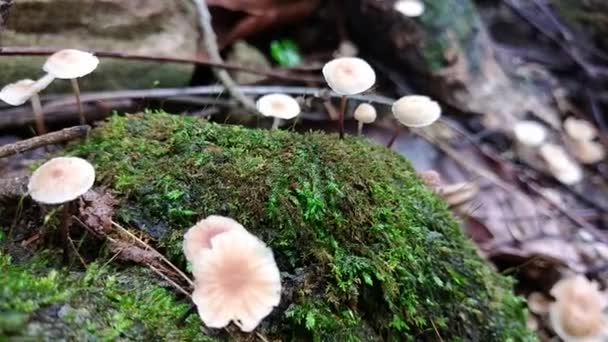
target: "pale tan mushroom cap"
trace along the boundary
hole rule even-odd
[[[408,127],[423,127],[431,124],[438,120],[441,114],[441,108],[438,103],[430,99],[429,97],[420,95],[408,95],[397,100],[392,107],[392,112],[399,122]]]
[[[93,166],[87,161],[83,159],[75,157],[57,157],[48,161],[38,168],[32,175],[29,181],[28,187],[28,191],[31,197],[37,202],[47,204],[58,204],[72,201],[87,192],[93,186],[95,179],[95,172]]]
[[[230,218],[216,215],[212,215],[200,221],[186,232],[184,236],[183,250],[187,260],[193,262],[200,251],[207,249],[211,249],[211,240],[217,235],[236,229],[246,231],[244,227],[236,221]]]
[[[599,162],[603,160],[606,156],[606,152],[604,146],[600,143],[596,141],[588,140],[574,140],[572,146],[573,152],[578,160],[585,164],[594,164]]]
[[[300,114],[301,109],[297,101],[291,96],[284,94],[280,94],[269,94],[257,99],[256,106],[259,112],[265,116],[288,120],[293,118]]]
[[[0,90],[0,99],[10,105],[15,106],[22,105],[33,96],[47,87],[54,79],[52,76],[48,74],[36,81],[30,79],[26,79],[13,83],[7,85]]]
[[[95,70],[99,63],[99,59],[90,53],[73,49],[65,49],[55,53],[49,57],[43,67],[43,70],[57,78],[62,79],[75,79],[89,74]]]
[[[571,139],[578,140],[590,140],[594,139],[597,135],[597,130],[589,121],[573,118],[575,117],[569,117],[564,121],[563,126],[566,133]]]
[[[361,103],[355,110],[354,112],[354,116],[355,120],[359,121],[365,124],[369,124],[372,123],[376,120],[377,114],[375,107],[369,104],[365,103]]]
[[[553,144],[545,144],[540,147],[539,152],[541,156],[546,163],[549,170],[557,180],[565,184],[574,184],[580,182],[583,178],[583,172],[581,167],[569,157],[565,150],[560,146]]]
[[[549,310],[551,324],[557,334],[565,341],[604,341],[605,335],[608,331],[606,327],[608,322],[603,311],[606,305],[606,300],[605,295],[598,290],[597,283],[591,282],[581,275],[561,280],[552,288],[551,293],[556,299],[556,302],[552,303]]]
[[[527,301],[528,307],[530,311],[536,314],[542,315],[548,313],[551,302],[549,298],[543,294],[539,292],[533,292],[528,296]]]
[[[520,121],[515,124],[513,128],[513,133],[517,141],[522,144],[528,146],[540,146],[546,140],[547,136],[547,129],[541,124],[537,122],[533,121],[528,121]]]
[[[395,10],[408,17],[417,17],[423,14],[425,10],[425,6],[423,2],[419,0],[399,0],[395,2],[394,7]]]
[[[213,328],[221,328],[233,321],[244,331],[250,332],[280,303],[281,289],[280,275],[271,250],[264,243],[251,234],[236,229],[216,236],[212,240],[212,248],[201,252],[197,260],[198,266],[195,275],[196,282],[192,298],[198,309],[199,315],[206,325]]]
[[[330,88],[335,92],[341,95],[354,95],[364,92],[369,89],[375,84],[376,78],[375,72],[372,68],[365,60],[354,57],[341,57],[333,60],[325,64],[322,70],[323,75]]]

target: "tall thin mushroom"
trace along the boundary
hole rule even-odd
[[[339,119],[339,131],[340,139],[344,138],[344,120],[348,95],[355,95],[366,91],[374,85],[376,80],[376,76],[374,71],[370,65],[364,60],[356,57],[341,57],[333,60],[325,64],[322,70],[325,79],[331,89],[338,94],[342,95],[340,104]]]
[[[86,123],[86,119],[80,98],[80,88],[78,82],[78,78],[88,75],[96,69],[99,63],[99,59],[90,53],[73,49],[65,49],[57,52],[49,57],[43,67],[44,71],[59,79],[70,79],[74,90],[79,110],[79,117],[81,125]]]
[[[394,133],[387,145],[390,149],[396,140],[401,130],[401,124],[407,127],[416,128],[428,126],[438,120],[441,115],[441,108],[438,103],[430,99],[429,97],[420,95],[410,95],[399,98],[393,105],[392,110],[393,114],[399,122]]]
[[[42,204],[53,205],[63,204],[63,212],[60,230],[63,252],[64,261],[68,260],[68,243],[72,206],[73,201],[88,191],[94,183],[95,179],[95,171],[93,166],[87,161],[83,159],[75,157],[57,157],[46,162],[35,171],[30,178],[28,185],[28,192],[34,201]]]
[[[38,93],[46,88],[55,79],[50,75],[48,74],[36,81],[28,79],[21,80],[7,85],[0,90],[0,99],[10,105],[15,106],[20,106],[30,99],[35,118],[36,126],[36,131],[38,135],[46,133],[46,128],[44,122],[43,111]]]

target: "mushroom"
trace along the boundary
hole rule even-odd
[[[211,240],[217,235],[236,229],[246,231],[244,227],[236,221],[230,218],[216,215],[211,215],[199,222],[188,230],[184,236],[183,250],[187,260],[193,263],[199,251],[206,249],[211,249]]]
[[[256,106],[258,110],[262,115],[273,118],[272,130],[277,129],[281,121],[291,119],[297,116],[302,111],[297,101],[292,96],[276,93],[274,94],[269,94],[262,97],[257,100]]]
[[[600,143],[595,141],[589,140],[583,140],[579,141],[573,141],[570,145],[575,157],[584,164],[594,164],[601,161],[605,158],[606,154],[604,146]]]
[[[1,100],[13,106],[20,106],[28,100],[31,100],[32,108],[34,113],[36,125],[36,130],[39,135],[45,133],[46,131],[41,103],[38,93],[46,88],[54,79],[51,75],[47,74],[37,81],[26,79],[13,83],[7,85],[0,90],[0,100]]]
[[[573,117],[569,117],[563,122],[563,127],[568,137],[576,141],[586,141],[593,140],[597,135],[597,129],[589,122],[585,120],[577,119]]]
[[[407,127],[424,127],[430,125],[440,118],[441,112],[441,108],[438,103],[430,99],[429,97],[420,95],[409,95],[402,97],[392,104],[392,108],[393,116],[403,125]],[[394,134],[386,146],[391,148],[400,133],[401,127],[398,124]]]
[[[42,204],[53,205],[63,204],[63,216],[60,230],[63,247],[64,261],[67,261],[68,253],[68,242],[70,223],[70,219],[73,201],[88,191],[94,183],[95,179],[95,171],[93,167],[90,163],[83,159],[75,157],[57,157],[46,162],[35,171],[30,178],[28,185],[28,192],[34,201]]]
[[[197,256],[194,267],[195,287],[192,298],[198,309],[199,315],[206,326],[214,328],[224,327],[232,321],[239,326],[242,331],[248,332],[253,331],[263,318],[267,316],[280,301],[281,291],[280,273],[273,256],[272,250],[256,237],[240,229],[235,229],[219,234],[211,239],[212,249],[203,249]]]
[[[59,79],[70,79],[75,93],[78,106],[81,124],[85,124],[86,120],[80,98],[80,90],[78,82],[78,78],[88,75],[96,69],[99,63],[99,59],[90,53],[73,49],[64,49],[52,54],[47,60],[43,67],[44,71]]]
[[[605,341],[608,336],[608,320],[603,311],[606,307],[607,302],[604,294],[598,290],[598,284],[590,281],[582,275],[575,276],[563,279],[556,283],[551,290],[551,295],[555,297],[556,301],[549,306],[549,314],[551,325],[558,336],[567,342],[592,341]]]
[[[335,92],[342,95],[340,104],[339,125],[340,140],[344,137],[344,119],[347,101],[347,96],[361,93],[369,89],[375,84],[376,78],[375,72],[372,68],[365,60],[354,57],[342,57],[333,60],[325,64],[322,70],[323,75],[330,88]]]
[[[528,296],[527,301],[528,307],[531,312],[535,314],[542,315],[548,313],[551,302],[551,300],[541,292],[533,292]]]
[[[419,0],[399,0],[394,3],[393,8],[397,11],[405,16],[410,17],[417,17],[423,14],[425,10],[425,6],[423,2]]]
[[[365,103],[361,103],[354,111],[354,117],[358,122],[358,135],[362,134],[363,125],[373,123],[376,119],[377,115],[375,107],[369,104]]]
[[[516,122],[513,128],[513,134],[517,142],[521,145],[528,147],[536,147],[541,145],[546,140],[548,133],[546,128],[541,124],[535,121],[524,120]]]
[[[564,184],[569,185],[577,183],[581,181],[583,177],[583,172],[579,165],[571,159],[562,147],[554,144],[546,143],[540,147],[539,152],[550,172],[557,180]]]

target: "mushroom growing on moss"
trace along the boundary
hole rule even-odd
[[[376,119],[377,115],[375,107],[371,105],[366,103],[362,103],[355,109],[354,113],[354,117],[358,122],[358,135],[362,134],[363,125],[373,123]]]
[[[70,224],[70,219],[73,201],[88,191],[94,183],[95,179],[95,171],[92,165],[87,161],[83,159],[75,157],[57,157],[46,162],[35,171],[30,178],[28,185],[28,192],[34,201],[43,204],[56,205],[63,204],[63,216],[60,229],[64,255],[64,260],[67,260],[68,252],[68,240]]]
[[[375,84],[376,78],[375,72],[372,68],[365,60],[354,57],[341,57],[333,60],[325,64],[322,70],[323,75],[330,88],[335,92],[342,95],[340,104],[339,119],[339,129],[340,139],[344,138],[344,119],[348,95],[353,95],[361,93],[368,90]]]
[[[82,104],[80,98],[80,90],[78,82],[78,78],[88,75],[96,69],[99,63],[99,59],[92,54],[87,52],[73,49],[65,49],[57,52],[49,57],[43,67],[44,71],[59,79],[70,79],[75,93],[78,106],[81,124],[85,124],[86,120]]]
[[[257,109],[262,115],[273,118],[272,130],[277,129],[282,119],[283,120],[288,120],[297,116],[302,111],[297,101],[289,95],[276,93],[277,94],[269,94],[262,97],[257,100],[256,105]]]
[[[392,106],[392,112],[401,125],[397,126],[395,132],[388,143],[387,147],[392,147],[400,132],[402,125],[413,128],[429,126],[437,120],[438,120],[441,114],[441,108],[438,103],[430,99],[429,97],[420,95],[409,95],[399,98]]]
[[[592,282],[583,276],[580,275],[564,279],[556,283],[551,290],[551,295],[555,297],[556,301],[550,305],[549,312],[551,324],[553,328],[560,338],[567,342],[594,341],[605,341],[608,337],[608,320],[604,312],[607,302],[605,294],[599,291],[597,283]]]
[[[232,320],[243,331],[248,332],[253,331],[257,326],[280,302],[281,290],[280,274],[271,250],[261,241],[256,237],[241,229],[233,229],[227,232],[219,234],[211,239],[211,249],[203,249],[197,256],[194,267],[195,287],[192,298],[198,309],[199,315],[206,326],[214,328],[226,327]]]
[[[38,134],[44,134],[46,131],[41,103],[38,93],[45,89],[54,79],[51,75],[48,74],[36,81],[26,79],[6,85],[0,92],[0,100],[1,100],[13,106],[20,106],[28,100],[31,100],[32,108],[34,113],[36,125],[36,130]]]
[[[183,250],[187,260],[193,262],[200,251],[207,249],[211,249],[211,240],[218,235],[235,229],[239,230],[246,231],[244,227],[236,221],[230,218],[216,215],[212,215],[200,221],[188,230],[184,236]]]

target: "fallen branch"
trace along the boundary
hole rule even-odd
[[[19,153],[36,148],[79,138],[87,135],[91,127],[87,125],[82,125],[64,129],[60,131],[50,133],[24,140],[11,144],[0,146],[0,157],[4,157]]]
[[[270,78],[304,82],[319,83],[323,83],[322,78],[313,76],[297,74],[288,69],[276,71],[263,70],[251,68],[244,66],[220,62],[214,62],[198,58],[187,58],[144,55],[110,51],[100,51],[88,51],[99,57],[155,62],[164,63],[195,64],[210,67],[220,68],[228,70],[237,71],[265,76]],[[0,55],[7,56],[43,56],[50,55],[60,50],[59,48],[39,47],[14,47],[0,47]]]
[[[85,93],[81,95],[81,100],[85,107],[85,111],[94,119],[100,119],[106,116],[115,109],[123,109],[133,107],[132,100],[153,99],[170,99],[177,101],[183,98],[189,103],[193,102],[192,96],[209,95],[218,95],[226,92],[226,87],[219,86],[206,86],[175,88],[163,88],[136,90],[110,91]],[[254,95],[262,95],[272,93],[284,93],[296,96],[308,96],[321,99],[334,98],[340,98],[341,96],[324,88],[283,86],[239,86],[238,89],[245,94]],[[41,98],[45,103],[43,108],[46,122],[56,122],[74,118],[77,111],[76,102],[73,96],[60,96],[52,95]],[[34,122],[34,117],[29,107],[23,106],[0,111],[0,129],[23,126]],[[357,101],[368,102],[383,105],[392,105],[394,99],[382,96],[372,95],[356,95],[349,97]],[[223,106],[232,106],[233,102],[222,102],[216,99],[213,104]],[[98,114],[91,114],[94,110]]]
[[[197,9],[199,25],[204,37],[204,43],[206,51],[212,61],[216,63],[223,63],[222,57],[220,56],[219,49],[217,45],[217,38],[211,23],[211,15],[205,0],[194,0],[194,3]],[[213,67],[212,70],[217,79],[225,86],[230,95],[246,109],[254,113],[258,113],[254,102],[239,90],[235,81],[233,80],[225,69]]]

